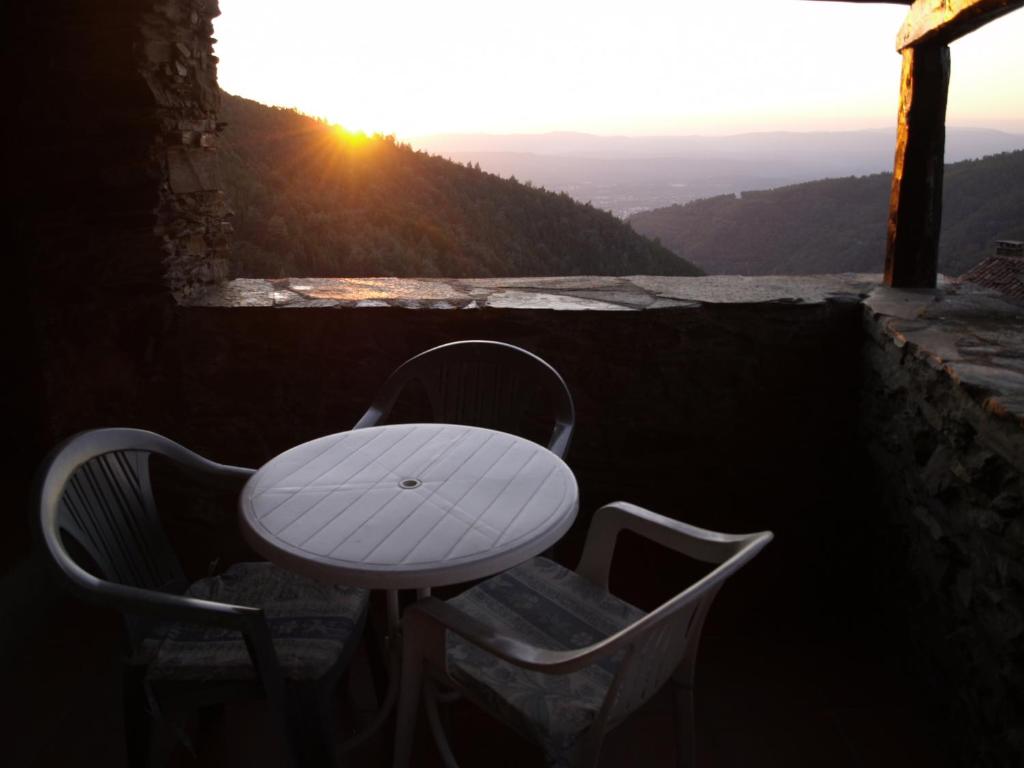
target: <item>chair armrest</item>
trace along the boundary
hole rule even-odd
[[[607,588],[611,564],[618,535],[623,530],[628,530],[694,559],[708,563],[720,564],[757,539],[771,540],[771,532],[733,535],[700,528],[656,513],[626,502],[614,502],[598,509],[591,522],[580,561],[576,570],[582,576],[592,582]]]
[[[152,591],[104,581],[86,574],[94,583],[88,590],[77,578],[72,581],[73,588],[81,591],[82,596],[90,601],[111,606],[126,614],[146,615],[182,623],[219,627],[240,632],[257,676],[271,701],[284,702],[285,682],[269,628],[262,608],[210,601],[182,595]]]
[[[183,448],[183,453],[165,453],[161,455],[169,459],[177,466],[187,471],[190,475],[200,479],[205,483],[214,487],[229,489],[239,484],[243,484],[255,473],[255,469],[222,464],[212,461]],[[162,454],[153,453],[158,456]]]
[[[98,578],[73,563],[65,561],[59,567],[64,572],[68,586],[85,600],[107,606],[128,614],[147,615],[168,620],[215,626],[246,632],[264,621],[262,608],[209,601],[178,594],[168,593],[119,584]]]
[[[386,412],[374,402],[352,428],[353,430],[376,426],[385,418]]]
[[[213,466],[208,468],[202,472],[203,479],[210,481],[212,485],[229,488],[239,484],[243,484],[255,473],[255,469],[229,465],[213,464]]]
[[[449,630],[491,654],[518,667],[553,674],[566,674],[590,665],[601,659],[620,650],[627,642],[635,624],[609,637],[579,649],[565,650],[538,648],[502,634],[458,608],[435,598],[429,598],[419,601],[407,609],[402,621],[403,643],[421,646],[429,661],[438,668],[445,669],[443,634]]]
[[[217,480],[229,482],[247,479],[255,470],[215,462],[165,437],[148,431],[126,428],[85,431],[71,438],[53,452],[58,453],[64,446],[79,442],[84,455],[77,459],[69,457],[72,464],[79,464],[106,451],[128,450],[147,451],[154,455],[163,456],[192,473]]]
[[[553,429],[552,436],[547,447],[552,452],[560,458],[564,459],[568,451],[571,439],[574,424],[559,420],[557,420]]]
[[[284,690],[283,676],[262,608],[209,601],[187,596],[148,590],[106,581],[97,578],[72,563],[61,568],[68,576],[68,586],[85,600],[112,608],[126,614],[145,615],[176,622],[218,627],[235,630],[241,633],[252,662],[268,695],[280,699]]]

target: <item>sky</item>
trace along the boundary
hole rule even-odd
[[[220,84],[226,91],[272,105],[292,107],[360,132],[393,134],[403,141],[435,133],[524,133],[574,131],[608,135],[715,135],[766,130],[846,130],[894,126],[899,96],[900,55],[894,49],[906,6],[798,0],[617,0],[519,0],[510,4],[483,0],[289,0],[220,0],[221,16],[214,21]],[[1024,13],[1020,9],[953,43],[947,123],[1024,132]]]

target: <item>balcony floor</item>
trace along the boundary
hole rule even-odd
[[[931,718],[927,694],[918,689],[889,650],[883,633],[853,630],[854,621],[819,615],[814,622],[755,621],[751,633],[718,632],[712,623],[703,636],[698,667],[696,702],[697,712],[698,764],[701,768],[824,766],[834,767],[927,765],[937,768],[953,764]],[[24,730],[15,744],[13,766],[125,765],[116,658],[106,653],[106,663],[87,667],[66,656],[49,671],[63,676],[64,688],[60,700],[45,701],[46,681],[27,689]],[[281,749],[262,701],[232,704],[214,724],[192,733],[196,757],[180,744],[172,748],[171,767],[235,766],[249,768],[280,765]],[[601,766],[674,766],[671,699],[664,691],[606,739]],[[517,766],[542,764],[539,751],[465,702],[455,705],[451,718],[454,751],[464,766]],[[375,768],[389,765],[390,725],[368,745],[349,756],[348,766]],[[348,697],[366,707],[372,694],[364,655],[355,657]],[[441,765],[421,717],[414,766],[428,768]],[[110,624],[94,647],[117,648],[116,625]],[[45,718],[30,718],[30,711],[46,708]],[[339,734],[345,726],[339,714]]]

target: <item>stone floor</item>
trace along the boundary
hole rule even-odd
[[[873,624],[858,611],[811,616],[802,624],[752,614],[750,632],[720,631],[714,625],[714,610],[701,646],[697,682],[698,767],[725,768],[827,766],[831,768],[928,766],[938,768],[950,765],[940,732],[933,726],[928,697],[905,676],[883,633],[867,629]],[[8,766],[120,766],[125,764],[117,687],[116,657],[107,653],[108,663],[83,668],[67,658],[56,660],[51,672],[62,675],[67,683],[59,702],[22,702],[33,710],[46,703],[47,718],[26,723]],[[195,755],[179,743],[171,751],[169,765],[182,768],[228,767],[271,768],[281,764],[281,746],[262,701],[230,705],[214,727],[191,733]],[[671,702],[664,691],[607,738],[601,766],[674,767]],[[465,702],[452,711],[452,746],[464,767],[542,765],[539,751]],[[390,724],[374,741],[348,756],[345,764],[360,768],[382,768],[390,763]],[[371,687],[363,653],[356,655],[349,691],[366,705]],[[431,768],[441,764],[421,720],[413,766]],[[109,648],[116,649],[116,624],[109,624]],[[339,734],[347,727],[339,712]]]

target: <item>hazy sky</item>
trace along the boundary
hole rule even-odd
[[[481,0],[362,0],[220,0],[222,16],[215,20],[220,86],[235,94],[325,117],[350,129],[396,134],[400,138],[443,132],[511,133],[568,130],[607,134],[716,134],[760,130],[852,129],[895,125],[901,61],[893,43],[907,7],[795,0],[615,0],[520,0],[511,4]],[[1024,131],[1024,12],[1015,11],[953,44],[948,123]]]

